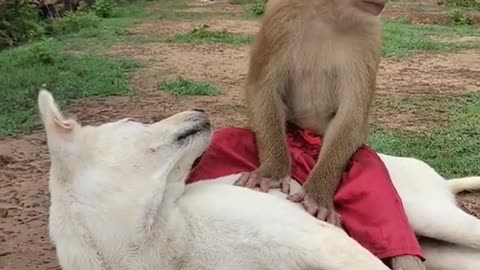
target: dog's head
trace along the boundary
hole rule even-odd
[[[132,181],[146,181],[154,176],[159,181],[183,181],[188,174],[193,162],[201,155],[208,145],[211,137],[210,123],[205,113],[195,110],[182,112],[158,122],[148,125],[129,119],[125,119],[96,126],[83,126],[73,119],[64,117],[55,102],[51,94],[43,89],[38,95],[38,104],[42,120],[47,134],[48,146],[52,163],[51,172],[51,179],[60,184],[69,182],[72,186],[94,190],[100,192],[104,189],[134,188],[142,183],[132,183]],[[74,183],[81,180],[83,183]]]

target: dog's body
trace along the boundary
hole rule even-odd
[[[146,125],[126,119],[96,127],[82,126],[73,120],[64,118],[48,92],[42,91],[39,96],[39,107],[46,130],[51,161],[49,186],[51,194],[51,205],[49,217],[50,235],[55,245],[60,264],[64,270],[160,270],[283,270],[388,270],[384,264],[339,228],[316,219],[287,200],[278,197],[231,185],[196,184],[185,189],[185,180],[195,159],[200,156],[209,145],[211,132],[206,115],[195,110],[178,114],[152,125]],[[324,242],[330,242],[327,248]]]
[[[211,134],[207,118],[203,112],[193,111],[181,113],[151,125],[145,125],[126,119],[96,127],[82,126],[73,120],[64,118],[48,92],[42,91],[39,96],[39,106],[47,134],[51,163],[49,186],[51,194],[51,205],[49,219],[50,235],[55,245],[60,264],[66,270],[144,269],[181,270],[245,270],[267,270],[271,269],[300,270],[388,270],[385,265],[340,229],[311,217],[303,208],[284,199],[285,195],[277,190],[270,191],[275,196],[231,185],[239,175],[226,176],[215,180],[200,182],[185,187],[185,180],[194,161],[208,146]],[[475,188],[480,181],[476,178],[455,180],[450,188],[430,167],[419,161],[382,155],[405,204],[414,229],[423,235],[444,239],[470,246],[462,247],[423,241],[427,258],[446,267],[428,268],[438,270],[448,269],[448,261],[454,259],[457,267],[460,259],[465,265],[464,270],[477,269],[480,258],[475,248],[480,236],[478,220],[461,212],[456,208],[452,189],[457,192],[467,188]],[[292,180],[292,191],[300,187]]]
[[[432,168],[424,162],[414,158],[397,157],[383,154],[378,154],[390,173],[394,184],[401,198],[411,225],[419,237],[421,245],[426,257],[426,265],[428,270],[477,270],[480,266],[480,230],[480,220],[462,211],[456,204],[455,194],[462,191],[471,190],[480,190],[480,177],[469,177],[453,179],[447,181]],[[239,178],[241,174],[236,174],[202,182],[198,182],[191,185],[205,185],[205,183],[231,185]],[[277,189],[268,192],[283,199],[288,196]],[[291,194],[301,189],[296,181],[291,181]],[[303,209],[299,204],[298,209]]]

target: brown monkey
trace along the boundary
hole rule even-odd
[[[334,210],[333,197],[349,159],[362,144],[366,143],[368,131],[368,117],[375,91],[377,70],[380,60],[381,38],[381,25],[380,16],[388,0],[268,0],[261,27],[252,46],[246,85],[246,100],[250,125],[255,132],[259,154],[260,164],[258,169],[241,177],[235,184],[252,188],[258,186],[263,192],[275,187],[281,187],[285,193],[289,193],[290,159],[287,151],[285,130],[287,121],[304,128],[313,130],[325,137],[317,163],[304,186],[304,190],[289,197],[292,201],[302,202],[307,211],[318,218],[337,225],[341,225],[340,218]],[[424,269],[420,260],[412,256],[396,257],[392,262],[394,269]]]
[[[380,59],[381,37],[381,24],[379,16],[387,0],[270,0],[267,5],[261,27],[252,46],[246,85],[246,100],[250,124],[256,135],[259,153],[260,165],[256,171],[239,179],[236,184],[251,187],[258,185],[265,191],[272,187],[281,187],[284,192],[288,192],[290,171],[290,160],[286,146],[285,125],[289,122],[324,135],[324,142],[316,165],[309,177],[301,193],[294,194],[289,198],[295,201],[302,201],[307,211],[321,219],[339,225],[340,220],[333,207],[333,196],[340,182],[342,173],[353,153],[366,142],[368,130],[368,116],[376,85],[376,75]]]

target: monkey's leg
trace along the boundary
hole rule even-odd
[[[375,72],[363,72],[353,65],[346,65],[351,67],[352,70],[339,70],[337,76],[337,88],[333,90],[338,98],[339,105],[336,114],[328,125],[318,159],[304,187],[304,191],[295,194],[290,197],[291,201],[302,202],[308,212],[316,216],[320,219],[338,225],[341,223],[339,217],[335,212],[333,202],[333,197],[341,181],[341,177],[350,158],[361,145],[366,142],[368,130],[368,115],[375,86]]]
[[[420,258],[408,255],[404,256],[402,256],[396,257],[392,259],[392,269],[395,270],[426,270],[425,266]]]

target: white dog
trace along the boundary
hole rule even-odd
[[[284,194],[275,189],[271,192],[275,196],[231,185],[239,176],[228,176],[212,181],[199,182],[186,187],[184,182],[195,159],[201,155],[208,146],[212,133],[205,113],[194,111],[183,112],[151,125],[146,125],[127,119],[98,126],[82,126],[74,120],[64,118],[50,94],[44,90],[39,93],[39,108],[46,131],[51,162],[49,185],[51,196],[51,204],[49,216],[50,236],[56,248],[60,265],[66,270],[134,269],[189,270],[217,269],[222,270],[267,270],[271,269],[300,270],[388,270],[385,265],[340,229],[310,216],[302,207],[282,198]],[[457,208],[451,190],[459,191],[480,186],[479,178],[452,179],[450,186],[426,164],[413,159],[405,159],[382,155],[403,200],[413,227],[421,235],[450,241],[464,246],[437,243],[431,240],[421,242],[428,258],[432,263],[429,269],[456,269],[469,270],[478,269],[480,258],[477,250],[480,236],[480,222]]]

